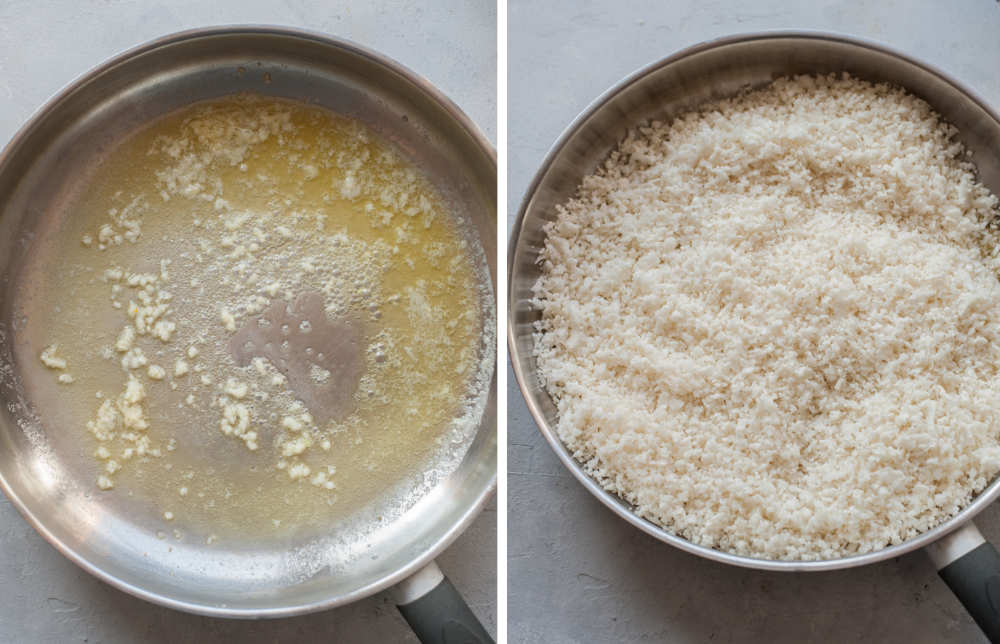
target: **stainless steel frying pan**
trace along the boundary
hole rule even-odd
[[[333,525],[327,534],[252,538],[208,545],[202,540],[162,539],[157,513],[137,511],[124,495],[98,493],[93,486],[93,462],[57,418],[58,400],[46,400],[24,375],[36,366],[16,357],[32,320],[19,318],[12,303],[17,292],[32,291],[35,277],[25,268],[27,256],[54,262],[47,236],[73,210],[69,207],[86,184],[89,169],[118,141],[154,118],[191,103],[244,91],[307,101],[364,121],[423,169],[458,214],[488,268],[490,293],[495,291],[496,160],[494,150],[471,121],[427,81],[394,62],[356,45],[307,32],[259,26],[189,31],[158,40],[120,55],[80,78],[45,105],[15,137],[0,157],[0,428],[0,485],[28,522],[67,557],[92,574],[138,597],[180,610],[222,617],[281,617],[316,611],[351,602],[398,583],[401,608],[424,641],[441,641],[457,632],[476,642],[490,639],[432,561],[473,520],[495,487],[496,454],[495,313],[488,297],[481,302],[484,324],[480,361],[493,383],[480,394],[478,424],[459,465],[398,518],[346,536]]]
[[[1000,195],[1000,117],[982,99],[943,72],[879,45],[830,34],[802,32],[776,32],[729,37],[698,45],[643,68],[603,94],[572,123],[554,145],[526,193],[509,241],[508,345],[515,375],[536,423],[565,466],[594,495],[625,520],[658,539],[693,554],[732,565],[776,571],[819,571],[858,566],[888,559],[925,546],[942,575],[989,637],[1000,642],[1000,558],[970,521],[1000,494],[1000,479],[994,480],[969,506],[943,524],[905,542],[870,553],[833,560],[801,562],[768,560],[739,556],[696,545],[638,516],[628,503],[606,491],[582,469],[555,434],[556,411],[552,401],[540,384],[533,355],[532,326],[539,314],[531,304],[531,286],[539,277],[538,254],[544,242],[543,225],[555,217],[554,207],[571,196],[579,184],[613,150],[629,128],[649,119],[668,119],[707,101],[733,95],[747,86],[760,86],[782,75],[847,71],[866,80],[891,82],[924,99],[960,130],[960,138],[972,153],[983,183]]]

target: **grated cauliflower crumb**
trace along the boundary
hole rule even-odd
[[[557,434],[589,473],[635,506],[637,513],[698,544],[744,555],[789,560],[835,558],[874,550],[909,539],[954,515],[991,481],[1000,468],[1000,291],[995,233],[987,224],[997,216],[997,198],[979,183],[952,126],[943,123],[925,102],[894,88],[844,76],[781,78],[765,88],[714,103],[665,124],[654,122],[630,131],[608,160],[546,224],[541,276],[533,290],[541,316],[534,341],[539,373],[558,410]]]

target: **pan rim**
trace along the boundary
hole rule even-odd
[[[866,553],[833,559],[813,560],[777,560],[743,556],[695,544],[638,515],[624,499],[607,491],[582,468],[549,424],[535,396],[528,385],[528,379],[535,376],[535,370],[525,368],[525,360],[518,348],[514,310],[515,260],[525,219],[538,189],[568,142],[603,107],[638,81],[662,68],[694,55],[725,46],[763,40],[810,40],[832,42],[866,49],[895,58],[926,72],[951,86],[972,101],[1000,125],[1000,115],[979,94],[944,70],[876,41],[831,31],[800,29],[777,29],[733,34],[699,42],[637,69],[603,92],[578,114],[553,143],[524,193],[508,238],[507,267],[507,341],[510,362],[523,399],[537,427],[562,463],[585,489],[621,518],[653,537],[686,552],[709,560],[745,568],[784,572],[819,572],[861,566],[897,557],[928,545],[961,527],[968,522],[1000,496],[1000,475],[963,509],[943,523],[908,540]]]
[[[76,77],[35,110],[0,152],[0,173],[9,164],[11,159],[49,113],[55,110],[74,93],[106,72],[131,59],[161,48],[188,41],[223,36],[277,36],[310,41],[350,53],[395,73],[410,83],[446,113],[470,138],[476,149],[482,152],[495,174],[497,166],[497,151],[479,126],[454,102],[426,78],[393,59],[353,41],[316,31],[285,26],[260,24],[224,24],[177,31],[137,45],[111,57]],[[62,555],[93,576],[133,596],[171,609],[211,617],[255,619],[288,617],[326,610],[362,599],[392,586],[417,572],[452,544],[480,513],[497,489],[496,460],[494,456],[492,475],[452,525],[435,539],[434,543],[404,566],[351,592],[332,596],[320,601],[269,608],[236,608],[180,599],[148,590],[108,572],[65,543],[44,524],[14,490],[4,473],[0,470],[0,488],[29,525]],[[492,387],[496,388],[496,360],[494,360]],[[492,439],[496,444],[495,427]]]

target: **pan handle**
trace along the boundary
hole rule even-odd
[[[472,612],[462,597],[451,583],[443,574],[435,562],[431,561],[428,565],[395,587],[397,607],[410,626],[423,644],[495,644],[493,640]]]
[[[1000,642],[1000,555],[991,543],[987,542],[973,523],[969,522],[925,548],[938,570],[939,576],[944,580],[991,642]]]

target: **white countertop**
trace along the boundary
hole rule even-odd
[[[0,144],[4,144],[43,102],[76,77],[115,54],[157,37],[188,28],[227,24],[278,24],[329,33],[380,51],[425,76],[464,109],[495,143],[496,137],[496,6],[488,0],[433,2],[391,0],[339,3],[310,0],[227,0],[163,2],[6,0],[0,4]],[[141,642],[257,643],[323,641],[352,643],[416,641],[385,592],[343,608],[303,617],[255,622],[206,618],[177,612],[143,602],[96,580],[63,557],[35,533],[0,494],[0,634],[0,642],[119,644]],[[437,560],[490,630],[495,633],[496,595],[496,505],[494,500],[464,535]]]
[[[509,641],[553,644],[621,642],[758,642],[798,644],[804,642],[965,643],[986,641],[921,552],[863,568],[826,573],[788,574],[738,569],[695,557],[663,544],[624,522],[590,495],[557,460],[527,412],[512,373],[508,369],[509,539]],[[552,143],[579,112],[606,89],[636,69],[695,43],[734,33],[781,29],[806,29],[839,32],[878,41],[936,65],[965,82],[996,107],[1000,107],[1000,4],[994,0],[966,0],[950,3],[928,0],[819,0],[815,1],[651,0],[620,2],[510,0],[508,18],[509,217],[512,222],[523,193]],[[976,519],[986,537],[1000,542],[1000,505],[995,504]]]

